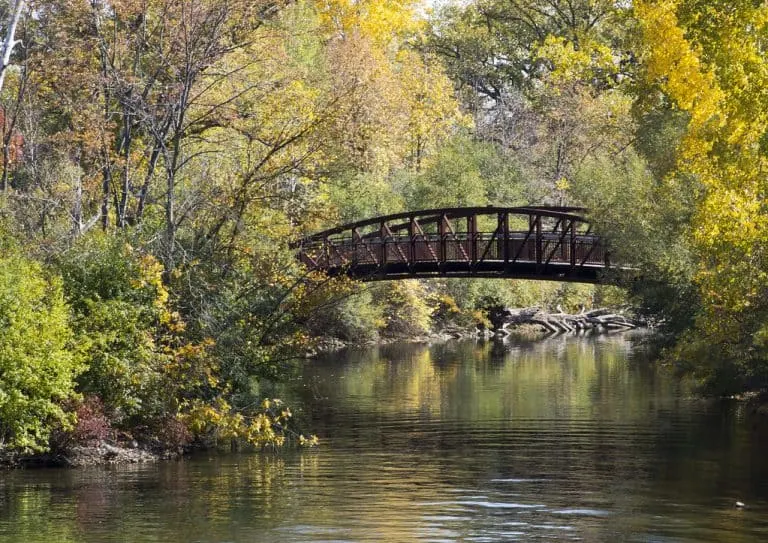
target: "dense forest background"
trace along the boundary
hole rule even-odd
[[[331,335],[358,341],[426,332],[440,322],[484,323],[486,308],[497,306],[627,304],[659,321],[665,357],[696,373],[711,393],[728,393],[764,385],[768,376],[768,131],[768,7],[752,1],[475,0],[431,6],[409,0],[46,0],[4,3],[5,58],[0,81],[1,176],[0,181],[0,450],[40,451],[117,432],[175,444],[239,438],[257,445],[284,441],[291,412],[278,402],[261,400],[260,382],[283,375],[316,336]],[[620,289],[515,281],[397,282],[363,286],[306,273],[295,260],[289,243],[320,228],[379,214],[434,206],[547,204],[587,206],[600,232],[609,233],[615,259],[633,263],[641,272]]]

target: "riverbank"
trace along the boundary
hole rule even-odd
[[[129,464],[148,463],[182,457],[183,451],[166,449],[154,449],[142,447],[137,444],[121,444],[105,441],[89,445],[73,446],[63,451],[38,454],[24,454],[13,452],[0,452],[0,469],[44,468],[100,466]]]
[[[316,338],[313,347],[304,354],[307,359],[351,347],[357,348],[386,345],[399,342],[417,344],[421,343],[430,344],[456,340],[479,339],[512,339],[537,340],[564,334],[580,334],[610,332],[621,332],[649,326],[647,323],[627,314],[621,309],[607,308],[599,308],[575,314],[561,312],[549,312],[537,307],[529,308],[499,308],[490,311],[487,317],[488,326],[479,324],[475,322],[464,324],[449,321],[438,325],[436,329],[425,334],[407,334],[381,335],[377,339],[364,341],[346,340],[336,337],[324,336]]]
[[[533,309],[511,310],[506,309],[502,319],[496,318],[493,324],[494,328],[474,324],[461,326],[454,322],[443,323],[438,329],[427,334],[401,334],[383,335],[375,341],[355,342],[332,337],[317,338],[313,349],[304,354],[306,358],[312,358],[351,347],[370,347],[401,343],[418,344],[436,344],[459,340],[490,340],[495,338],[501,340],[516,338],[528,341],[534,341],[562,334],[588,334],[600,331],[600,326],[576,328],[576,327],[556,329],[541,322],[575,321],[582,322],[585,318],[599,319],[600,315],[568,315],[564,313],[552,314]],[[111,432],[109,437],[102,439],[91,439],[85,443],[54,446],[56,452],[37,454],[22,454],[0,450],[0,468],[7,469],[49,467],[77,467],[148,463],[181,457],[189,450],[183,447],[167,447],[155,438],[145,443],[131,439],[116,438]],[[619,330],[627,330],[634,326],[620,326]],[[602,314],[607,314],[607,310],[601,310]],[[521,315],[531,317],[522,319]]]

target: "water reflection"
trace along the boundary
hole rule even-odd
[[[499,541],[561,540],[604,541],[768,541],[768,468],[760,440],[739,419],[739,412],[693,398],[687,385],[648,364],[642,350],[624,337],[564,338],[544,342],[509,344],[453,343],[429,347],[397,346],[334,355],[306,366],[301,377],[285,392],[323,439],[320,449],[279,455],[207,455],[177,463],[103,470],[5,472],[0,480],[0,542],[23,541]],[[749,503],[744,511],[732,507],[737,498]]]

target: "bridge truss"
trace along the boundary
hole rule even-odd
[[[589,222],[583,217],[584,209],[575,207],[489,207],[476,207],[433,209],[387,215],[340,226],[309,236],[298,243],[298,259],[311,270],[319,270],[331,275],[344,274],[364,281],[410,278],[454,277],[517,278],[597,283],[606,269],[610,268],[610,255],[601,237],[593,233]]]

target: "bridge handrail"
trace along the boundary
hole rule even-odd
[[[586,208],[571,206],[560,207],[550,206],[532,206],[510,207],[487,206],[438,208],[415,211],[403,212],[376,217],[342,225],[313,234],[302,239],[296,245],[303,245],[307,242],[322,240],[336,234],[386,222],[402,219],[409,219],[435,215],[440,216],[446,215],[450,218],[459,218],[477,215],[487,215],[505,213],[519,215],[534,215],[558,219],[564,219],[587,223],[587,219],[583,216],[572,212],[585,212]]]
[[[429,232],[431,233],[409,235],[407,234],[394,234],[383,237],[379,236],[364,238],[357,240],[353,236],[336,237],[331,241],[336,245],[348,242],[364,244],[365,243],[376,243],[382,241],[390,241],[388,242],[408,240],[415,238],[425,240],[439,240],[441,236],[438,232]],[[444,233],[442,237],[456,240],[469,240],[473,239],[484,240],[490,240],[496,237],[496,233],[492,231],[479,231],[474,233],[466,232]],[[300,247],[309,247],[317,245],[322,245],[327,241],[323,238],[317,239],[311,238],[304,238],[307,242]],[[577,233],[574,238],[593,239],[601,238],[598,234]],[[558,232],[542,232],[542,238],[549,239],[557,239],[562,235]],[[520,236],[525,237],[528,232],[525,230],[510,230],[508,233],[511,239],[514,236]]]

